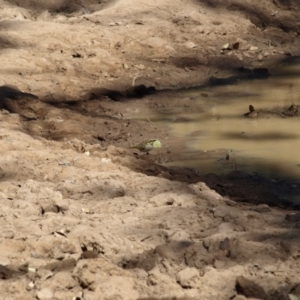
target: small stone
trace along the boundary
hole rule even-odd
[[[296,212],[298,213],[294,213],[288,214],[286,215],[285,219],[290,222],[296,222],[300,221],[300,212]]]
[[[54,295],[52,290],[48,288],[43,288],[43,289],[37,292],[37,298],[41,300],[46,299],[53,299],[53,297]]]
[[[242,54],[238,53],[235,54],[237,58],[241,61],[243,61],[243,57]]]
[[[220,250],[225,251],[229,250],[230,246],[229,243],[230,241],[228,237],[227,237],[222,241],[220,241],[219,248]]]
[[[256,207],[248,209],[254,211],[261,213],[271,212],[272,211],[270,207],[266,204],[261,204]]]
[[[101,161],[103,163],[108,164],[112,163],[112,160],[109,158],[102,158]]]
[[[42,281],[48,280],[47,279],[52,277],[55,274],[51,271],[46,269],[41,268],[37,270],[37,275],[41,280]]]
[[[35,286],[34,282],[32,280],[27,286],[26,288],[28,291],[33,289]]]
[[[93,210],[92,212],[89,208],[83,208],[81,209],[83,213],[89,214],[93,214]]]
[[[183,288],[195,288],[199,287],[200,276],[198,270],[195,268],[186,268],[182,270],[177,274],[177,280]]]
[[[257,46],[253,46],[251,45],[249,49],[251,51],[257,51],[258,49],[258,47]]]
[[[43,214],[48,212],[57,213],[59,212],[59,208],[57,206],[53,205],[50,205],[46,206],[42,206],[42,208]]]
[[[230,233],[234,231],[234,228],[232,224],[228,222],[223,222],[225,223],[221,223],[218,227],[218,233]]]
[[[140,65],[136,65],[135,67],[140,70],[144,70],[147,68],[142,64],[138,64]]]
[[[213,265],[216,269],[221,269],[225,266],[225,262],[220,260],[216,260]]]
[[[169,239],[175,241],[189,241],[190,239],[190,234],[182,230],[180,230],[170,235]]]
[[[258,56],[258,60],[261,61],[263,60],[263,55],[260,53]]]
[[[12,269],[11,271],[8,267],[1,265],[0,266],[0,279],[8,279],[12,277],[13,275]]]
[[[191,49],[196,48],[196,46],[193,42],[189,41],[184,44],[186,48]]]
[[[44,269],[50,270],[50,271],[58,273],[57,272],[72,270],[75,268],[76,264],[76,260],[73,258],[69,258],[67,259],[50,263],[44,266]]]
[[[232,44],[232,48],[236,50],[238,50],[240,45],[240,43],[238,42],[236,42]]]
[[[253,54],[252,54],[248,52],[243,52],[244,56],[249,58],[253,58]]]
[[[70,162],[67,160],[63,160],[61,161],[57,164],[62,165],[66,165],[66,166],[70,165]]]
[[[290,300],[299,300],[299,297],[296,296],[292,294],[289,294],[288,296]]]
[[[221,49],[223,50],[227,50],[231,48],[229,48],[229,43],[225,43],[227,44],[223,45]]]
[[[65,258],[65,254],[62,251],[62,250],[56,247],[55,247],[52,252],[52,257],[57,260],[63,260]]]
[[[230,214],[232,210],[233,209],[231,209],[227,207],[220,206],[213,209],[213,214],[215,218],[224,218],[226,216],[230,215]]]
[[[36,273],[36,268],[30,267],[28,267],[28,272]]]
[[[297,284],[293,287],[289,293],[295,295],[299,297],[300,295],[300,283]]]
[[[257,284],[254,282],[242,276],[239,276],[236,280],[236,289],[238,293],[243,295],[249,298],[250,297],[261,299],[266,299],[269,297],[268,296],[262,287]]]
[[[96,259],[98,257],[98,253],[97,252],[88,250],[89,251],[86,251],[81,254],[81,258],[84,259]]]
[[[229,206],[235,206],[238,204],[234,201],[229,199],[224,199],[224,202]]]
[[[280,245],[286,253],[287,253],[292,257],[298,257],[299,249],[296,243],[295,243],[291,241],[284,240],[280,242]]]
[[[264,267],[264,272],[267,273],[274,273],[276,270],[277,269],[276,266],[272,265],[268,265]]]

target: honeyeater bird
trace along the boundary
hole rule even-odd
[[[249,112],[245,114],[244,113],[244,117],[253,118],[257,117],[258,113],[252,105],[249,105]]]
[[[129,147],[132,148],[137,149],[141,152],[146,152],[148,155],[150,151],[154,148],[153,144],[158,140],[155,139],[151,139],[147,141],[144,141],[136,145]]]

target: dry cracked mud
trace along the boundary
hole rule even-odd
[[[155,112],[160,106],[173,107],[174,89],[200,85],[232,83],[236,78],[251,79],[254,70],[267,70],[298,54],[300,26],[298,18],[300,6],[299,1],[183,0],[140,1],[136,0],[100,1],[86,0],[72,1],[2,0],[0,4],[0,52],[1,56],[0,93],[1,103],[0,126],[0,200],[1,204],[0,221],[0,299],[82,299],[86,300],[157,299],[290,299],[288,295],[300,296],[299,280],[300,258],[300,217],[297,206],[282,201],[282,195],[299,194],[299,183],[281,182],[237,171],[225,176],[210,174],[202,175],[191,169],[171,169],[158,164],[166,160],[175,159],[183,141],[172,139],[166,127],[138,120],[140,116]],[[153,137],[160,139],[164,147],[148,155],[141,155],[128,148],[131,144]],[[186,100],[179,97],[175,102],[184,109]],[[189,102],[189,110],[205,110]]]

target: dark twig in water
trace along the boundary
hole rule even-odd
[[[260,110],[260,112],[264,112],[274,114],[276,114],[284,118],[287,116],[284,114],[284,113],[276,111],[268,110]]]

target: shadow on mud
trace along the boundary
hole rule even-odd
[[[201,174],[195,169],[189,168],[167,168],[163,167],[163,174],[167,174],[166,178],[177,181],[191,183],[204,182],[210,189],[214,190],[222,196],[231,199],[235,201],[257,205],[264,204],[271,206],[275,206],[287,209],[300,209],[300,189],[299,180],[289,174],[279,166],[267,164],[261,166],[257,165],[257,169],[265,168],[266,171],[269,170],[271,179],[268,177],[259,173],[243,171],[232,171],[226,172],[222,175],[218,175],[213,173]],[[158,171],[151,174],[144,172],[148,175],[156,176],[162,173],[157,170]],[[279,174],[275,180],[273,174]],[[233,165],[231,169],[235,169]]]
[[[22,92],[16,89],[4,87],[0,91],[13,99],[6,99],[2,104],[8,105],[11,112],[20,114],[24,119],[23,128],[30,135],[34,137],[41,137],[51,140],[77,139],[89,144],[98,144],[102,146],[115,145],[127,148],[131,138],[126,133],[134,134],[135,131],[139,137],[140,132],[149,131],[145,122],[137,123],[133,121],[108,117],[104,111],[102,116],[98,114],[92,115],[88,112],[79,112],[83,109],[75,105],[79,102],[63,103],[44,103],[36,99],[34,95]],[[300,205],[299,199],[300,191],[299,182],[279,166],[269,163],[263,163],[259,161],[251,161],[259,170],[269,170],[270,175],[279,173],[279,178],[271,179],[261,175],[239,171],[240,167],[230,160],[224,162],[231,166],[231,170],[238,169],[225,175],[210,174],[202,175],[196,169],[182,168],[169,168],[152,163],[161,159],[160,155],[138,156],[135,163],[127,167],[150,176],[160,176],[169,179],[189,183],[205,182],[207,186],[216,191],[221,195],[236,201],[249,203],[257,205],[264,204],[286,208],[292,208],[299,209]],[[267,138],[288,140],[298,138],[292,134],[284,136],[275,132]],[[173,153],[173,158],[179,157],[179,153]],[[264,140],[268,137],[264,135],[259,138]],[[114,155],[120,155],[117,150]],[[229,133],[228,138],[233,138]],[[238,135],[233,137],[240,138]]]
[[[229,11],[234,12],[232,13],[238,12],[244,15],[248,19],[257,27],[261,29],[265,29],[268,27],[276,27],[281,29],[286,32],[292,31],[295,32],[299,32],[300,30],[299,24],[293,21],[293,17],[296,17],[297,12],[296,11],[300,6],[299,2],[295,0],[294,1],[286,0],[277,0],[273,1],[277,8],[284,10],[291,10],[291,15],[287,16],[282,15],[278,16],[274,11],[273,14],[269,14],[265,11],[254,8],[253,5],[246,3],[234,1],[226,1],[226,2],[215,0],[198,0],[198,2],[206,5],[210,9],[226,8]],[[273,17],[276,15],[276,18]]]
[[[13,29],[14,25],[13,22],[12,22],[5,20],[1,20],[0,25],[0,49],[4,49],[6,51],[9,49],[17,49],[26,47],[24,44],[20,45],[21,44],[19,40],[6,33],[6,30],[9,29]],[[1,53],[0,55],[1,57]]]
[[[208,268],[216,269],[220,271],[229,269],[235,266],[244,266],[255,261],[259,269],[263,269],[274,265],[279,261],[286,262],[289,258],[297,256],[297,246],[299,242],[298,230],[290,230],[282,234],[267,235],[256,233],[245,233],[246,241],[242,237],[244,233],[240,232],[239,238],[235,236],[234,238],[218,234],[216,229],[202,234],[201,241],[197,242],[185,241],[169,241],[154,248],[137,255],[132,255],[130,259],[123,259],[118,265],[125,269],[142,269],[149,272],[156,267],[164,269],[166,260],[172,266],[183,266],[197,269],[197,275],[204,276]],[[242,294],[254,296],[263,299],[289,299],[288,294],[293,293],[299,289],[300,283],[293,283],[282,285],[273,286],[270,290],[266,291],[257,284],[253,284],[249,279],[242,286],[246,289],[240,288],[238,282],[240,278],[239,276],[235,287],[237,294]],[[150,275],[147,283],[155,285],[156,277]],[[180,280],[180,276],[178,276],[176,281],[184,287],[184,282]],[[166,232],[166,239],[169,239]],[[191,268],[188,272],[192,272]],[[156,298],[148,298],[152,300]],[[246,288],[247,284],[250,287]]]
[[[257,134],[254,136],[249,136],[244,132],[239,133],[233,132],[229,132],[227,131],[226,133],[222,133],[221,137],[227,139],[246,140],[258,142],[275,141],[279,140],[284,141],[289,141],[293,140],[298,139],[300,135],[295,133],[279,133],[275,131],[273,132],[265,133],[261,134]]]
[[[128,99],[134,98],[138,98],[139,99],[144,97],[145,96],[154,94],[157,92],[156,88],[152,86],[148,87],[144,85],[140,85],[136,86],[130,87],[123,91],[115,90],[111,90],[99,88],[92,89],[85,97],[89,97],[89,100],[97,99],[97,98],[102,96],[106,96],[115,101],[124,101]]]
[[[118,1],[114,0],[107,1],[89,0],[79,0],[81,1],[61,0],[44,1],[36,0],[24,0],[20,1],[14,0],[6,1],[13,5],[20,6],[24,8],[32,10],[36,12],[40,12],[48,9],[50,13],[55,14],[59,14],[72,15],[73,13],[80,12],[84,14],[89,14],[103,9],[112,3],[112,4]]]
[[[109,116],[106,109],[102,107],[103,98],[125,103],[133,99],[139,99],[151,94],[160,93],[153,87],[140,86],[130,87],[123,91],[96,88],[87,93],[82,101],[75,101],[71,99],[56,99],[52,101],[44,99],[37,99],[36,95],[25,93],[15,87],[7,86],[0,87],[0,105],[11,113],[17,113],[24,118],[24,129],[30,136],[41,137],[52,140],[62,140],[75,138],[90,144],[99,144],[104,147],[111,145],[127,147],[133,139],[147,139],[146,133],[151,137],[155,136],[156,132],[154,126],[150,131],[151,124],[123,119],[122,115],[117,117]],[[291,182],[297,180],[291,176],[285,176],[285,172],[277,167],[276,174],[283,174],[281,180],[272,182],[266,177],[239,172],[224,176],[212,175],[201,175],[195,170],[185,168],[173,169],[163,167],[157,165],[153,166],[153,161],[159,161],[159,157],[152,157],[147,161],[140,163],[144,167],[137,170],[151,176],[157,176],[166,173],[168,179],[191,183],[202,181],[206,183],[210,188],[215,190],[223,196],[227,196],[237,201],[248,202],[256,205],[265,203],[272,206],[299,208],[299,204],[284,198],[290,195],[297,198],[300,194],[300,190],[296,182],[296,188],[291,188]],[[239,77],[230,77],[224,80],[208,80],[206,84],[198,88],[201,93],[201,88],[223,84],[234,84],[238,80],[245,80],[264,79],[270,76],[267,69],[241,69]],[[284,135],[274,132],[268,135],[256,136],[255,140],[292,140],[298,138],[297,134],[292,133]],[[226,138],[245,139],[247,135],[232,133],[228,133]],[[172,93],[176,93],[176,90],[164,90]],[[299,58],[294,58],[293,62],[298,63]],[[267,165],[264,169],[273,168]],[[284,70],[280,76],[285,76]]]

